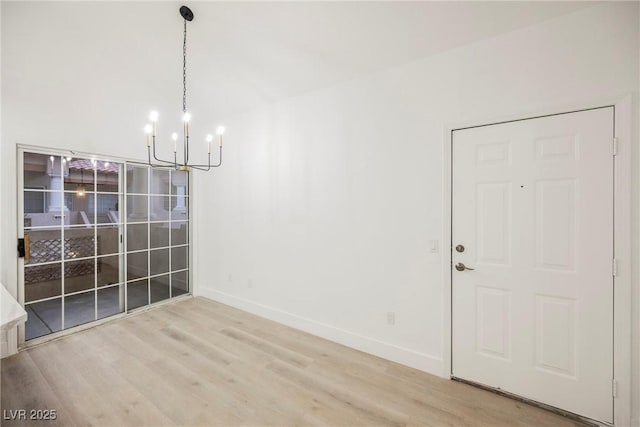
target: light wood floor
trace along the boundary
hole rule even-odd
[[[536,407],[463,384],[435,377],[304,333],[203,298],[193,298],[166,305],[118,320],[29,349],[2,361],[1,400],[4,419],[9,409],[56,409],[58,420],[39,423],[48,426],[174,426],[264,426],[322,425],[335,426],[375,425],[408,426],[574,426],[578,423]],[[4,420],[3,425],[40,425],[33,422],[23,423]]]

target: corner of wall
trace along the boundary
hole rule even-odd
[[[0,73],[0,148],[4,149],[3,145],[2,128],[2,73]],[[2,245],[0,243],[0,283],[4,282],[4,258],[2,249]],[[0,209],[0,242],[4,242],[3,235],[3,219],[2,209]],[[0,51],[1,53],[2,39],[2,5],[0,2]],[[3,191],[3,182],[2,171],[3,169],[0,164],[0,195]],[[0,53],[0,70],[2,70],[2,56]]]
[[[348,347],[352,348],[440,377],[448,377],[443,375],[443,362],[442,358],[398,346],[322,323],[271,307],[209,288],[202,288],[199,295],[204,297],[268,319]]]

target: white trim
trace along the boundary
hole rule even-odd
[[[443,337],[442,352],[443,368],[439,376],[447,378],[451,378],[452,369],[451,354],[452,339],[451,335],[452,327],[451,318],[452,312],[451,308],[452,300],[451,290],[452,246],[451,220],[452,186],[452,130],[457,127],[452,126],[450,127],[445,126],[443,130],[443,150],[442,163],[443,175],[442,179],[443,185],[443,198],[442,213],[443,223],[442,234],[443,250],[442,265],[443,289],[443,317],[442,321],[443,327]]]
[[[113,155],[97,153],[91,153],[61,148],[53,148],[36,145],[32,145],[19,143],[16,145],[19,150],[36,153],[58,156],[65,156],[68,154],[74,157],[78,157],[90,159],[94,159],[98,161],[114,161],[120,163],[129,163],[135,165],[148,166],[148,163],[144,160],[135,159]]]
[[[440,375],[444,377],[451,377],[451,347],[452,343],[451,330],[451,264],[452,260],[451,247],[451,226],[452,132],[457,129],[495,123],[608,106],[615,106],[614,126],[615,136],[619,139],[614,172],[614,222],[615,256],[618,261],[618,274],[615,278],[614,309],[614,376],[618,382],[617,396],[614,400],[614,426],[626,426],[631,424],[631,335],[632,331],[631,314],[631,271],[632,219],[631,188],[632,146],[632,95],[623,97],[604,99],[597,102],[575,104],[535,111],[528,114],[518,114],[469,122],[445,125],[443,131],[443,242],[447,242],[443,249],[443,260],[442,271],[444,280],[443,305],[443,360]]]
[[[322,323],[281,310],[231,295],[220,291],[205,288],[200,290],[199,295],[210,299],[271,320],[331,341],[389,360],[423,371],[436,374],[442,370],[442,360],[438,357],[398,346]]]
[[[122,292],[121,308],[125,311],[107,318],[117,318],[136,312],[140,309],[174,301],[178,298],[192,295],[191,265],[192,249],[189,236],[186,244],[153,248],[149,247],[151,236],[149,228],[154,223],[188,224],[190,237],[192,232],[190,209],[187,218],[152,221],[148,220],[133,224],[147,225],[147,249],[130,252],[134,253],[147,252],[147,264],[150,268],[151,250],[169,250],[169,262],[173,248],[186,248],[188,263],[186,268],[172,271],[169,264],[169,271],[150,276],[150,269],[143,279],[136,279],[131,282],[127,280],[127,260],[129,252],[126,251],[128,225],[133,225],[126,218],[128,194],[126,190],[127,180],[126,166],[131,165],[146,169],[147,177],[147,193],[140,193],[141,196],[147,197],[147,212],[150,212],[151,198],[150,190],[152,181],[152,169],[147,163],[116,156],[78,152],[68,150],[21,144],[16,144],[17,185],[16,189],[17,201],[17,225],[18,237],[24,236],[25,227],[23,222],[19,220],[24,209],[24,203],[21,195],[24,190],[24,152],[65,157],[67,152],[74,156],[118,163],[121,178],[118,182],[119,192],[98,192],[94,190],[92,194],[106,194],[118,196],[119,204],[122,208],[122,222],[116,224],[110,223],[98,224],[96,220],[91,226],[96,234],[103,227],[117,227],[119,231],[119,252],[75,259],[74,261],[88,260],[111,256],[118,256],[120,260],[120,284],[98,287],[94,278],[94,287],[70,294],[64,293],[64,274],[62,278],[62,295],[29,302],[27,305],[60,298],[63,305],[65,297],[96,291],[112,287],[119,286]],[[67,334],[98,325],[103,319],[98,319],[66,329],[64,323],[64,309],[62,309],[62,330],[25,342],[25,325],[19,325],[17,341],[19,350],[29,347],[34,343],[36,344],[56,339]],[[139,282],[147,281],[148,302],[144,306],[129,310],[127,284]],[[169,299],[151,304],[150,283],[153,278],[169,276]],[[174,297],[172,293],[173,274],[188,271],[188,292]],[[24,258],[17,258],[18,300],[24,308]],[[60,230],[64,239],[64,228],[84,228],[86,225],[67,225],[61,224],[57,226],[32,227],[28,229]],[[35,266],[70,262],[62,260],[32,265]],[[97,318],[97,292],[94,301],[94,318]],[[74,193],[63,188],[61,198],[66,193]],[[159,194],[164,197],[177,197],[172,194]],[[190,172],[187,179],[190,186],[192,180]],[[190,199],[190,191],[185,197],[188,203]],[[98,199],[94,196],[94,206]],[[94,169],[94,182],[97,173]],[[168,236],[171,242],[171,229]],[[96,217],[97,209],[93,209]]]
[[[20,196],[20,192],[24,187],[24,150],[20,145],[16,145],[16,171],[17,175],[15,192],[17,199],[16,208],[17,208],[15,220],[17,227],[17,234],[16,238],[24,238],[24,220],[21,220],[24,210],[24,198]],[[17,271],[17,299],[21,306],[25,308],[24,271],[24,258],[18,256],[16,265]],[[16,348],[19,349],[25,344],[25,326],[26,322],[18,325],[17,332],[17,339]]]
[[[194,199],[192,197],[188,197],[184,200],[186,201],[188,227],[187,234],[187,245],[189,248],[187,255],[188,256],[187,263],[188,270],[187,279],[187,292],[193,295],[197,295],[197,290],[196,282],[194,279],[194,250],[197,246],[195,245],[194,238],[195,234],[193,233],[194,227],[194,221],[195,211],[193,208]],[[190,196],[193,195],[194,177],[195,173],[189,173],[187,176],[187,192]]]
[[[620,426],[629,425],[631,421],[631,371],[632,297],[631,285],[632,263],[632,202],[631,198],[632,178],[632,147],[634,143],[632,133],[632,100],[630,95],[615,104],[614,131],[618,142],[616,155],[614,160],[614,250],[617,263],[614,298],[614,377],[617,382],[617,396],[614,400],[614,424]]]

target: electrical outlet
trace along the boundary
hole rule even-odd
[[[388,312],[387,315],[387,323],[390,325],[395,325],[395,312]]]

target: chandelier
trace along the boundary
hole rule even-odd
[[[178,133],[175,132],[170,135],[173,142],[173,161],[158,158],[156,152],[156,136],[158,116],[158,111],[151,111],[149,118],[152,123],[145,125],[146,140],[148,155],[148,165],[155,168],[171,168],[182,171],[189,171],[193,169],[208,171],[212,168],[219,167],[222,162],[222,137],[225,130],[223,126],[219,126],[216,131],[218,139],[219,154],[217,164],[211,164],[211,146],[213,139],[213,135],[208,134],[205,139],[207,144],[208,164],[189,164],[189,149],[190,127],[191,114],[187,111],[186,96],[187,98],[186,83],[186,66],[187,44],[187,21],[192,21],[194,17],[193,12],[186,6],[180,7],[180,14],[184,20],[183,45],[183,103],[182,107],[183,119],[182,151],[183,151],[182,161],[178,162],[177,150],[178,148]]]

